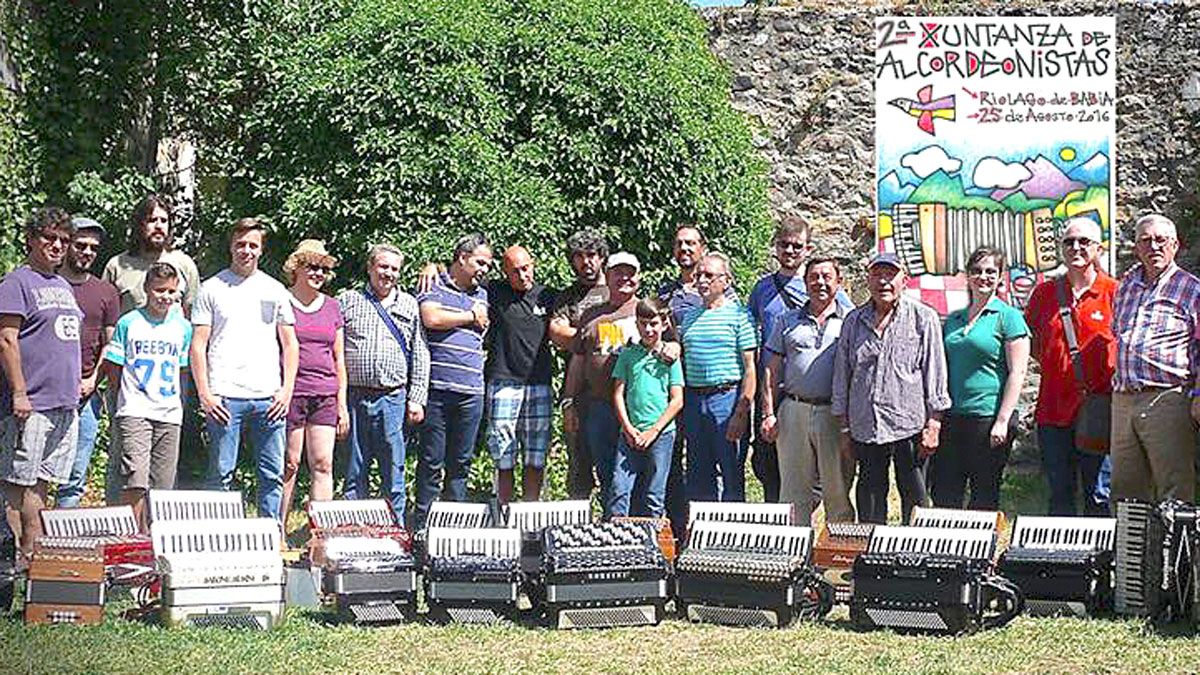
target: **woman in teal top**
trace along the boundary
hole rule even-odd
[[[963,508],[967,484],[970,488],[969,509],[998,510],[1001,478],[1010,451],[1017,423],[1016,406],[1026,373],[1030,350],[1030,332],[1020,311],[997,298],[996,293],[1006,267],[1004,254],[996,248],[984,245],[973,252],[966,265],[970,302],[967,308],[951,313],[946,320],[943,331],[951,406],[942,429],[940,446],[932,465],[932,498],[936,507]]]

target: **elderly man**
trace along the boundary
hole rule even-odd
[[[1075,425],[1086,393],[1109,394],[1115,365],[1115,339],[1112,332],[1113,299],[1117,282],[1100,268],[1099,260],[1104,251],[1100,226],[1090,218],[1078,217],[1066,221],[1061,240],[1066,270],[1065,276],[1040,283],[1033,291],[1025,311],[1026,320],[1033,334],[1032,350],[1039,364],[1041,375],[1035,414],[1038,443],[1049,489],[1049,514],[1063,516],[1076,515],[1076,488],[1082,486],[1084,514],[1091,516],[1108,515],[1110,464],[1108,455],[1083,451],[1075,445]],[[1064,316],[1069,316],[1078,350],[1079,371],[1077,373],[1065,330]]]
[[[474,233],[460,237],[454,245],[453,261],[431,290],[417,298],[429,345],[430,359],[429,393],[417,467],[416,529],[423,528],[433,500],[440,498],[455,501],[466,501],[468,476],[484,407],[484,335],[490,325],[488,291],[481,285],[492,263],[492,249],[482,234]]]
[[[950,405],[940,320],[935,310],[903,296],[906,275],[895,253],[876,253],[868,267],[867,279],[871,300],[847,314],[840,337],[835,362],[831,410],[843,432],[843,452],[853,452],[858,461],[857,506],[860,522],[887,523],[888,463],[893,464],[902,505],[902,522],[908,522],[914,506],[928,503],[924,476],[927,459],[938,447],[942,415]]]
[[[209,440],[209,489],[230,490],[244,428],[255,451],[259,516],[283,519],[281,508],[286,438],[285,424],[298,366],[299,351],[290,294],[284,286],[257,267],[264,248],[265,228],[259,220],[244,217],[232,225],[229,242],[231,266],[203,282],[192,316],[194,328],[190,362],[200,404],[205,414]]]
[[[1200,280],[1174,263],[1179,246],[1175,224],[1163,215],[1151,214],[1138,219],[1135,230],[1135,248],[1139,262],[1122,279],[1114,300],[1113,331],[1116,337],[1117,353],[1112,412],[1112,498],[1154,500],[1177,498],[1191,503],[1195,496],[1195,420],[1200,420],[1200,385],[1196,379],[1200,370],[1196,342],[1200,332]]]
[[[831,411],[834,362],[840,333],[848,311],[836,301],[841,279],[840,269],[835,259],[822,257],[809,262],[805,275],[808,299],[804,304],[786,312],[777,319],[765,345],[767,355],[761,392],[762,409],[766,412],[760,426],[765,441],[775,443],[778,449],[782,501],[793,503],[800,526],[810,526],[813,508],[813,496],[819,477],[827,522],[854,522],[855,514],[849,495],[855,469],[853,456],[841,453],[840,433]]]
[[[405,523],[407,495],[405,479],[406,448],[404,430],[406,425],[418,425],[424,420],[429,384],[429,353],[417,303],[414,297],[396,288],[404,255],[391,244],[376,244],[370,251],[367,263],[368,282],[365,287],[346,290],[338,296],[344,322],[344,348],[348,385],[348,402],[350,415],[349,456],[346,485],[346,498],[366,498],[369,494],[369,475],[372,462],[378,462],[383,487],[399,523]]]
[[[725,295],[732,278],[728,257],[720,253],[709,253],[702,257],[695,272],[696,287],[704,302],[703,306],[689,311],[680,327],[684,359],[685,392],[683,423],[688,458],[686,490],[690,501],[745,501],[745,484],[746,435],[756,389],[755,352],[757,345],[753,323],[745,308]]]
[[[18,567],[24,567],[41,532],[39,512],[44,508],[48,486],[67,482],[76,450],[81,365],[80,328],[82,316],[68,283],[56,274],[76,231],[68,213],[52,206],[36,211],[25,225],[26,261],[0,280],[0,362],[4,375],[0,392],[3,414],[0,418],[0,470],[7,507],[7,520],[17,538]]]

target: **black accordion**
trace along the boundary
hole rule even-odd
[[[520,568],[521,536],[516,530],[488,528],[462,529],[433,527],[426,531],[428,558],[424,579],[430,619],[444,623],[476,623],[491,624],[514,619],[518,610],[518,600],[524,576]]]
[[[1185,619],[1200,624],[1200,600],[1198,596],[1197,579],[1200,574],[1200,554],[1196,551],[1200,543],[1200,512],[1197,507],[1177,500],[1167,500],[1158,505],[1135,500],[1122,500],[1117,503],[1116,513],[1114,608],[1118,614],[1166,622]]]
[[[858,556],[853,563],[850,615],[853,624],[862,629],[888,628],[904,631],[956,634],[1005,625],[1023,610],[1023,597],[1018,586],[991,572],[991,556],[995,547],[995,534],[989,530],[881,526],[874,529],[869,550]]]
[[[1117,521],[1111,518],[1046,517],[1019,516],[1014,527],[1010,546],[999,558],[998,571],[1021,588],[1026,600],[1026,609],[1031,614],[1068,614],[1081,617],[1101,615],[1112,610],[1112,589],[1113,543]]]
[[[541,565],[544,551],[544,533],[548,527],[560,525],[584,525],[592,522],[591,502],[587,500],[566,500],[554,502],[513,502],[501,508],[503,526],[518,531],[522,540],[521,565],[523,571],[532,578],[536,576]]]
[[[677,600],[681,614],[693,621],[727,625],[784,627],[797,618],[818,618],[828,613],[833,603],[833,587],[819,576],[811,564],[811,528],[771,525],[758,525],[713,521],[696,521],[691,528],[688,545],[677,561]]]
[[[545,531],[541,571],[540,600],[549,623],[559,628],[593,628],[636,625],[656,625],[661,621],[668,594],[668,565],[657,543],[657,536],[650,524],[622,522],[594,524],[552,526]]]

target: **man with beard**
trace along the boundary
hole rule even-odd
[[[111,284],[96,277],[90,271],[105,237],[105,230],[98,222],[89,218],[77,217],[72,219],[75,232],[59,273],[71,286],[72,292],[83,315],[80,337],[82,371],[81,372],[78,441],[74,462],[68,482],[59,488],[56,499],[58,508],[77,507],[85,493],[88,471],[96,439],[102,404],[101,395],[95,392],[98,383],[100,354],[111,338],[120,315],[120,301],[117,290]]]
[[[147,269],[153,262],[166,262],[172,264],[182,274],[180,293],[184,312],[189,313],[200,287],[199,273],[193,260],[183,252],[173,248],[172,213],[170,199],[159,195],[150,195],[142,200],[135,209],[131,219],[127,251],[115,256],[108,261],[101,276],[104,280],[115,286],[120,294],[122,314],[145,304],[144,280]]]

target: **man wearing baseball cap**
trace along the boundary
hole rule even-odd
[[[831,410],[841,428],[843,453],[855,453],[858,467],[856,498],[860,522],[885,524],[887,516],[888,462],[893,463],[902,504],[902,522],[908,522],[913,506],[927,504],[924,475],[926,462],[938,445],[942,414],[950,406],[940,321],[936,311],[903,295],[907,273],[896,253],[879,252],[870,261],[866,278],[871,301],[850,312],[845,319],[835,360]]]

